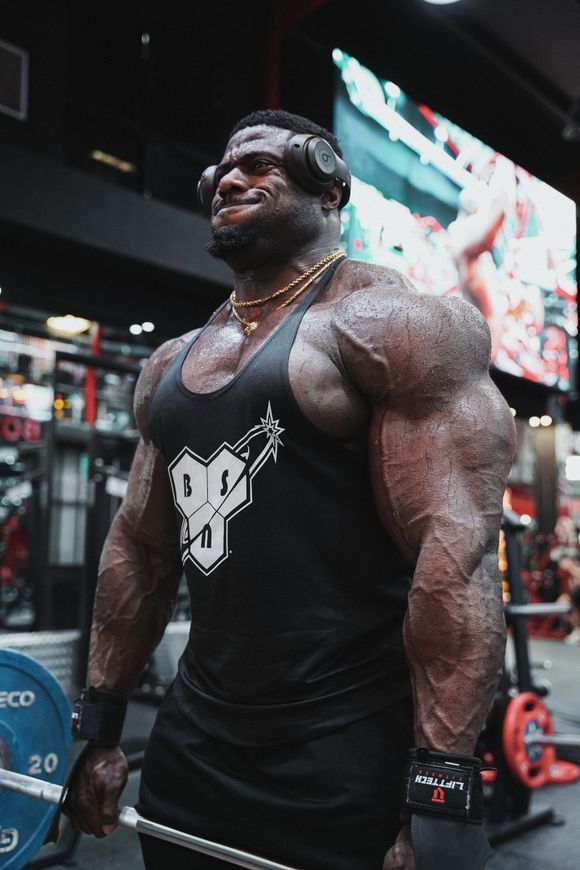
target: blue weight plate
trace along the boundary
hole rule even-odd
[[[60,785],[64,782],[70,738],[70,706],[60,685],[50,672],[31,657],[11,650],[0,650],[0,740],[1,756],[9,757],[9,769]],[[21,870],[39,849],[55,810],[53,806],[38,800],[3,789],[0,793],[0,870]]]

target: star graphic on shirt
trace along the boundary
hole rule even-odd
[[[277,459],[277,453],[278,445],[283,446],[283,443],[280,438],[280,434],[286,430],[279,426],[279,419],[274,420],[270,403],[268,403],[267,413],[265,418],[260,418],[261,423],[264,431],[270,440],[273,458],[275,462]]]

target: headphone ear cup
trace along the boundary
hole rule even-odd
[[[286,145],[284,155],[284,163],[290,177],[301,187],[305,190],[311,193],[317,193],[321,192],[320,184],[317,178],[311,173],[306,153],[308,142],[313,138],[311,134],[296,134],[289,139]]]
[[[336,177],[337,157],[333,149],[326,140],[318,137],[313,137],[306,143],[305,150],[305,157],[308,169],[313,178],[322,185],[332,185]]]
[[[207,215],[211,215],[211,207],[216,188],[215,177],[217,166],[213,165],[205,169],[201,176],[197,186],[197,194],[198,200],[202,208]]]
[[[299,186],[311,193],[320,193],[330,190],[337,179],[343,183],[340,207],[346,204],[350,196],[351,175],[346,164],[334,151],[330,144],[323,138],[309,134],[296,134],[288,140],[284,154],[284,161],[288,173]]]

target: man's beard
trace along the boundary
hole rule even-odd
[[[259,236],[257,228],[249,226],[233,225],[231,226],[222,226],[212,231],[212,239],[207,243],[206,248],[209,254],[216,258],[223,259],[227,261],[230,257],[248,250],[254,246],[258,240]]]

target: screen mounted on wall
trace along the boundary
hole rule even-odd
[[[445,296],[462,296],[477,306],[487,320],[492,336],[492,363],[500,370],[567,391],[577,356],[576,212],[574,202],[428,107],[414,102],[393,82],[381,80],[347,53],[335,48],[332,56],[339,73],[335,97],[334,126],[353,176],[352,199],[342,213],[344,243],[349,256],[399,269],[420,291]]]

